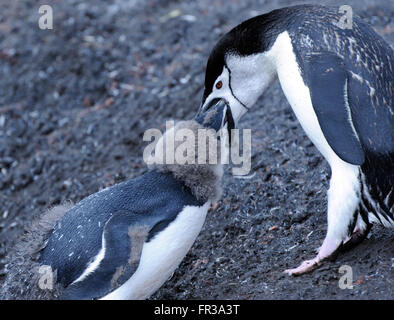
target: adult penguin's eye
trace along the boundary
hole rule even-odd
[[[222,81],[218,81],[216,84],[216,89],[221,89],[223,85]]]

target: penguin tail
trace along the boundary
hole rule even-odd
[[[380,224],[386,227],[394,227],[394,187],[393,183],[394,179],[394,170],[393,166],[394,160],[394,152],[381,155],[377,155],[369,154],[365,163],[361,167],[362,196],[363,204],[369,213],[369,219],[373,222]]]
[[[61,285],[56,283],[56,273],[51,271],[50,266],[44,266],[40,264],[39,259],[40,251],[46,246],[46,242],[55,225],[65,214],[72,206],[71,202],[66,204],[53,207],[42,214],[31,223],[13,247],[9,249],[6,259],[6,276],[3,284],[0,290],[0,299],[15,300],[36,300],[57,299],[62,291]]]

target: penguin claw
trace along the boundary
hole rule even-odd
[[[304,274],[309,272],[315,269],[321,265],[321,261],[317,256],[316,258],[302,262],[297,268],[289,269],[288,269],[283,272],[289,274],[287,275],[292,275],[294,276]]]

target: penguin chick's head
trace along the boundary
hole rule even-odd
[[[149,158],[147,162],[151,169],[155,169],[162,172],[171,172],[175,178],[183,182],[191,191],[197,199],[205,202],[209,200],[215,201],[219,199],[221,194],[220,182],[223,172],[222,166],[223,160],[227,158],[229,145],[228,140],[228,131],[234,128],[231,110],[223,99],[218,99],[211,104],[207,110],[198,113],[194,120],[182,121],[178,122],[164,133],[155,146],[153,155]]]

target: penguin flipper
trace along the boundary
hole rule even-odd
[[[342,59],[335,54],[327,52],[309,55],[304,61],[304,69],[308,82],[313,107],[317,116],[322,131],[328,143],[336,154],[343,160],[351,164],[360,165],[364,163],[364,152],[352,122],[351,110],[349,104],[347,93],[348,89],[348,82],[347,73]]]
[[[69,285],[64,292],[61,298],[73,300],[98,299],[108,294],[118,288],[132,276],[138,267],[143,245],[148,236],[150,228],[148,222],[145,224],[141,223],[141,215],[136,216],[133,212],[125,211],[118,211],[108,220],[104,227],[102,239],[102,245],[104,249],[104,256],[95,270],[87,274],[84,278]]]

